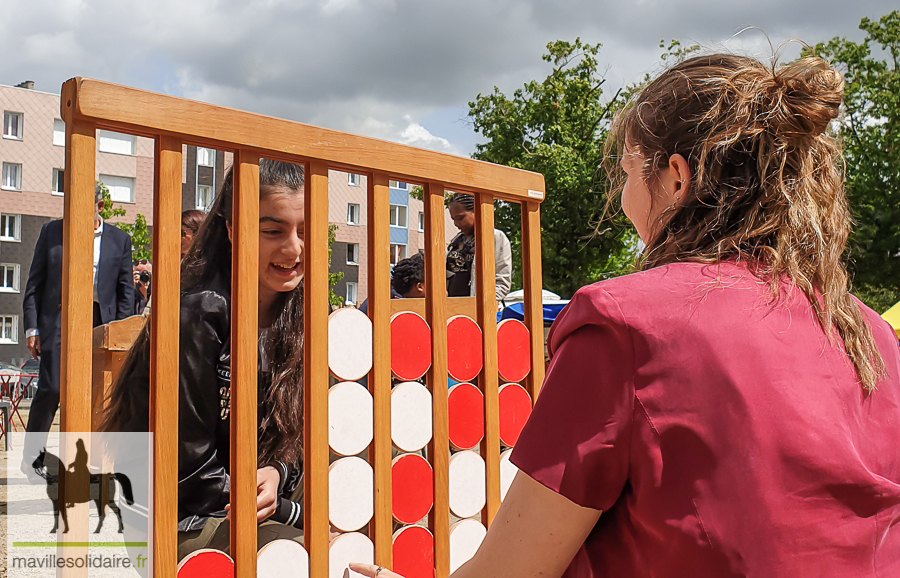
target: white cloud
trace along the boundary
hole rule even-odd
[[[747,25],[759,25],[777,44],[794,36],[812,43],[839,35],[862,38],[857,26],[861,16],[877,18],[895,8],[896,0],[865,0],[850,3],[837,0],[758,0],[752,3],[714,0],[616,2],[525,0],[171,0],[0,0],[0,11],[9,23],[0,37],[0,83],[13,84],[32,78],[40,90],[56,91],[64,80],[75,75],[90,76],[355,132],[462,153],[470,152],[476,137],[462,138],[463,131],[435,111],[465,109],[465,103],[497,86],[508,93],[529,79],[545,77],[550,66],[539,59],[548,41],[580,37],[587,42],[604,42],[599,62],[608,69],[608,91],[659,67],[659,38],[676,38],[709,46],[739,47],[765,58],[772,54],[762,33],[747,31],[734,40],[728,38]]]
[[[410,122],[400,133],[401,140],[406,144],[447,152],[457,153],[454,146],[446,139],[434,135],[418,123],[414,122]]]

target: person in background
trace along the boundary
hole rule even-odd
[[[645,85],[617,115],[607,142],[624,175],[621,206],[646,245],[635,272],[581,288],[554,324],[549,337],[551,361],[537,401],[510,458],[519,469],[477,553],[453,574],[454,578],[660,577],[872,578],[900,575],[900,351],[892,327],[849,293],[844,250],[852,221],[846,198],[839,145],[827,130],[840,113],[844,83],[841,74],[820,58],[805,57],[780,67],[743,56],[713,54],[685,59]],[[397,574],[369,565],[350,566],[364,575],[395,578]]]
[[[424,255],[417,253],[412,256],[399,261],[393,268],[392,272],[391,287],[392,298],[425,298],[425,292]],[[367,314],[367,299],[360,305],[359,310]]]
[[[40,361],[38,388],[30,408],[26,430],[30,435],[26,435],[22,468],[27,475],[32,475],[31,471],[46,479],[49,474],[43,464],[45,432],[49,432],[59,404],[59,386],[62,294],[63,220],[54,220],[43,225],[36,245],[23,299],[23,318],[26,329],[26,344],[33,358]],[[95,202],[93,257],[93,326],[97,326],[132,315],[134,294],[131,272],[132,243],[128,234],[101,218],[100,213],[104,205],[101,188],[98,183],[95,187]]]
[[[184,210],[181,219],[181,252],[182,258],[187,254],[194,237],[197,233],[206,216],[206,212],[196,209]]]
[[[139,259],[134,261],[133,268],[134,298],[134,304],[133,315],[139,315],[143,314],[150,300],[151,294],[152,265],[148,259]]]
[[[474,276],[475,236],[475,201],[473,195],[462,193],[454,193],[447,207],[455,226],[461,231],[449,243],[447,255],[447,267],[448,279],[447,284],[448,296],[474,296],[476,286]],[[506,296],[510,289],[512,272],[512,260],[510,243],[506,235],[498,229],[494,229],[495,275],[495,296],[498,303]]]

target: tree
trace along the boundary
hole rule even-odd
[[[137,213],[134,224],[120,222],[115,225],[131,236],[132,246],[132,259],[151,259],[152,253],[152,237],[146,219],[142,213]],[[97,181],[101,189],[104,206],[100,213],[101,217],[105,220],[126,215],[125,209],[121,207],[115,207],[108,189],[101,181]]]
[[[859,28],[868,34],[863,42],[858,43],[837,37],[806,50],[806,54],[817,54],[831,61],[844,75],[846,83],[842,112],[838,128],[846,160],[846,188],[848,199],[856,224],[848,242],[849,267],[853,277],[854,290],[868,305],[881,313],[900,300],[900,11],[895,10],[876,21],[863,17]]]
[[[479,94],[469,105],[469,115],[475,127],[488,141],[478,145],[474,158],[542,173],[545,177],[546,195],[541,207],[542,255],[545,287],[567,297],[584,284],[630,271],[636,244],[636,237],[622,215],[616,215],[600,229],[597,224],[604,211],[608,187],[607,175],[601,168],[610,116],[617,106],[619,91],[604,103],[603,94],[604,79],[598,72],[597,57],[601,44],[590,45],[576,39],[574,43],[559,41],[549,43],[543,60],[552,64],[552,70],[545,80],[528,82],[509,97],[495,88],[490,95]],[[497,227],[509,236],[513,249],[514,263],[521,263],[521,243],[520,206],[514,203],[498,202],[495,210]],[[513,286],[521,286],[521,267],[514,267]]]
[[[137,213],[134,224],[124,223],[119,223],[116,225],[130,235],[132,242],[132,249],[133,259],[146,259],[150,260],[152,256],[152,237],[144,216],[142,213]]]
[[[329,280],[329,303],[334,306],[339,306],[343,305],[345,300],[336,294],[333,289],[336,283],[343,278],[344,274],[343,272],[330,272],[332,251],[332,247],[336,239],[336,234],[337,224],[329,224],[328,235],[328,256],[329,272],[328,276]]]

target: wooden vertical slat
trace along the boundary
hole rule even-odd
[[[305,542],[310,558],[310,577],[323,577],[328,575],[328,541],[329,537],[328,488],[329,447],[328,442],[328,317],[329,313],[328,254],[328,169],[326,164],[314,161],[309,163],[306,173],[304,281],[305,285],[304,386],[304,522]]]
[[[60,369],[60,432],[91,432],[92,327],[93,323],[93,251],[95,212],[95,124],[75,119],[73,115],[75,85],[69,80],[63,87],[61,98],[61,114],[66,123],[66,137],[64,189],[66,193],[64,200]],[[60,489],[67,498],[66,502],[76,503],[68,515],[70,533],[58,533],[60,540],[85,543],[88,539],[88,504],[77,504],[76,496],[85,494],[89,481],[86,476],[82,479],[71,477]],[[60,442],[60,457],[64,465],[73,462],[76,455],[76,443],[78,436],[65,436]],[[59,547],[58,554],[65,557],[82,557],[87,554],[87,548]],[[57,575],[74,576],[87,576],[87,568],[57,568]],[[88,436],[84,441],[86,449],[92,447]]]
[[[259,223],[259,154],[238,149],[234,156],[232,224],[231,367],[231,440],[230,469],[231,531],[230,540],[231,554],[235,562],[235,578],[253,578],[256,574],[257,539],[256,526],[257,415],[258,293]]]
[[[544,360],[544,345],[542,295],[542,273],[540,235],[540,204],[535,202],[524,202],[522,206],[522,233],[523,275],[525,298],[524,304],[525,312],[525,322],[530,332],[531,342],[531,370],[526,381],[526,387],[534,403],[537,397],[544,378],[545,369]]]
[[[173,137],[164,136],[156,138],[155,147],[153,245],[154,267],[153,306],[150,319],[150,428],[153,433],[153,575],[157,578],[175,578],[177,561],[178,439],[175,434],[178,430],[180,302],[180,237],[182,150],[182,141]]]
[[[367,201],[368,219],[367,236],[368,286],[368,313],[373,325],[373,367],[369,375],[368,385],[374,399],[374,437],[369,454],[374,470],[375,494],[375,513],[371,528],[375,546],[375,563],[386,568],[392,567],[392,544],[391,425],[390,314],[390,276],[389,199],[389,182],[387,174],[377,173],[368,177],[368,194]]]
[[[482,372],[479,379],[479,384],[484,395],[485,422],[485,433],[481,445],[481,453],[486,463],[486,506],[482,513],[482,521],[488,527],[500,506],[500,477],[499,394],[497,348],[497,324],[496,277],[494,239],[494,218],[493,196],[485,194],[476,195],[475,211],[476,269],[477,294],[476,298],[478,322],[482,330],[484,363]]]
[[[434,558],[436,578],[446,578],[449,574],[449,443],[446,302],[446,249],[444,235],[444,187],[437,183],[425,183],[424,188],[426,285],[426,319],[432,329],[432,365],[429,371],[427,381],[433,400],[433,436],[428,448],[428,453],[434,472],[434,505],[429,516],[429,527],[435,538],[435,553]]]

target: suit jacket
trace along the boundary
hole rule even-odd
[[[36,245],[23,300],[25,329],[38,328],[41,340],[41,347],[58,346],[60,337],[61,323],[62,262],[63,258],[63,220],[54,220],[43,225]],[[107,323],[114,320],[123,319],[132,314],[134,296],[132,266],[132,247],[129,235],[106,221],[101,237],[101,249],[98,270],[97,290],[102,322]]]

